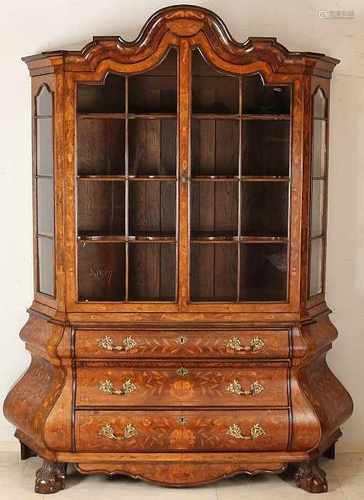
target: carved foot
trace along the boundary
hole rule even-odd
[[[21,460],[25,460],[29,458],[37,456],[38,455],[26,445],[22,442],[20,440],[21,456]]]
[[[54,462],[43,460],[43,464],[41,468],[36,472],[35,491],[37,493],[44,494],[48,494],[55,493],[65,488],[66,470],[66,464]]]
[[[319,467],[317,458],[316,460],[301,463],[295,475],[295,481],[297,486],[311,493],[323,493],[328,491],[325,471]]]

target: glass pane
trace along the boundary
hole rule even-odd
[[[125,79],[123,76],[112,74],[108,74],[106,77],[105,82],[101,83],[78,84],[77,101],[77,110],[79,113],[120,112],[125,112]]]
[[[45,85],[43,85],[37,97],[36,98],[36,115],[39,116],[51,116],[53,112],[53,103],[52,94]]]
[[[327,110],[327,100],[322,89],[318,88],[315,93],[314,95],[313,102],[313,114],[314,118],[319,118],[324,119],[326,118]]]
[[[177,131],[175,119],[135,119],[129,121],[129,175],[135,175],[139,176],[148,175],[176,175],[176,154],[177,156],[176,143]]]
[[[38,175],[53,175],[53,118],[42,118],[37,120],[36,126],[37,128],[36,132],[37,142],[37,171]]]
[[[94,180],[90,181],[84,180],[79,180],[78,185],[78,235],[125,235],[125,187],[124,182],[98,181]]]
[[[192,301],[236,301],[237,297],[237,274],[238,252],[238,245],[234,243],[216,243],[212,244],[192,244],[191,248],[190,265],[190,295]]]
[[[240,301],[275,301],[287,299],[287,245],[283,244],[242,244],[240,254],[241,269],[240,286]]]
[[[125,121],[116,119],[92,119],[78,118],[77,123],[77,148],[78,170],[78,175],[121,175],[125,174]]]
[[[314,119],[313,124],[313,134],[312,157],[312,175],[315,177],[320,177],[325,176],[326,166],[326,121]]]
[[[78,292],[79,300],[102,301],[120,301],[124,299],[125,295],[125,244],[97,243],[92,243],[84,245],[80,242],[78,245]]]
[[[259,74],[243,78],[243,114],[290,114],[291,88],[289,85],[283,86],[278,86],[264,85],[262,78]]]
[[[192,66],[192,111],[195,113],[211,113],[234,114],[239,112],[239,78],[222,73],[217,70],[211,65],[205,61],[199,50],[193,51]]]
[[[274,121],[250,120],[243,122],[243,130],[242,134],[243,152],[242,151],[243,160],[242,171],[243,175],[252,175],[289,176],[290,166],[290,121]]]
[[[176,230],[176,183],[174,182],[148,180],[146,181],[140,181],[130,182],[129,187],[129,234],[133,236],[147,236],[169,235],[175,238]]]
[[[38,237],[38,282],[39,292],[54,296],[54,243],[53,239]]]
[[[177,109],[177,55],[176,50],[169,50],[168,55],[160,65],[152,70],[139,75],[129,77],[129,113],[176,113]]]
[[[238,182],[230,181],[192,181],[191,186],[191,227],[192,237],[205,236],[216,236],[220,235],[231,236],[238,234]]]
[[[322,235],[323,231],[324,205],[325,180],[315,180],[315,178],[312,182],[311,201],[311,237]]]
[[[38,222],[37,226],[37,230],[39,234],[48,235],[52,236],[54,233],[54,208],[53,185],[53,178],[37,178],[37,200],[38,204],[37,211]]]
[[[318,238],[311,241],[310,266],[310,296],[312,296],[321,293],[323,290],[322,273],[323,251],[323,238]]]
[[[239,122],[236,120],[208,120],[192,119],[191,147],[191,170],[193,176],[204,175],[226,175],[224,176],[238,175],[239,171]]]
[[[289,195],[289,186],[287,182],[242,182],[242,208],[241,212],[242,236],[267,236],[286,237],[288,234],[288,217]]]
[[[175,301],[176,262],[176,249],[174,244],[142,243],[129,244],[129,300],[152,301]]]

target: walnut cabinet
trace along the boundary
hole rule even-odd
[[[281,472],[290,464],[297,464],[296,485],[314,493],[328,490],[325,475],[316,462],[322,453],[332,454],[342,424],[352,413],[352,399],[327,366],[325,357],[337,335],[325,301],[325,275],[329,108],[331,72],[339,61],[321,54],[289,52],[273,38],[250,38],[244,43],[236,43],[216,14],[198,7],[177,6],[161,10],[151,17],[136,40],[130,43],[117,36],[96,37],[80,51],[54,51],[24,58],[32,78],[34,236],[35,297],[21,335],[32,358],[30,367],[9,393],[5,403],[5,415],[15,425],[24,458],[36,454],[45,460],[36,477],[36,492],[51,493],[64,487],[67,463],[73,463],[81,473],[127,474],[165,485],[190,486],[241,473]]]

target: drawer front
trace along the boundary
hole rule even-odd
[[[230,366],[225,368],[200,368],[176,365],[175,367],[158,368],[146,367],[139,368],[82,366],[77,368],[76,406],[197,406],[201,405],[214,406],[224,405],[235,406],[288,406],[287,387],[287,368],[281,367],[235,368]]]
[[[182,358],[207,358],[216,357],[245,359],[274,358],[287,358],[289,354],[289,336],[287,330],[228,330],[195,331],[171,330],[121,331],[79,330],[76,332],[75,347],[75,355],[79,358]]]
[[[286,450],[288,442],[288,412],[284,410],[244,410],[212,411],[80,411],[76,413],[75,429],[77,451],[84,452],[88,451],[109,452],[141,452],[190,451],[271,451]]]

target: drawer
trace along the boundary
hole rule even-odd
[[[257,368],[213,367],[189,367],[187,362],[184,366],[168,366],[164,368],[144,367],[127,368],[118,366],[110,367],[81,366],[77,368],[76,406],[84,406],[201,406],[284,406],[288,406],[287,387],[287,367],[262,366]]]
[[[82,452],[154,452],[177,451],[281,451],[287,449],[288,439],[288,410],[265,410],[193,411],[77,411],[76,413],[75,428],[76,450]]]
[[[262,330],[213,330],[209,331],[163,330],[128,331],[112,330],[78,330],[75,334],[75,355],[79,358],[193,358],[251,358],[255,359],[264,358],[287,358],[289,354],[289,335],[287,330]]]

